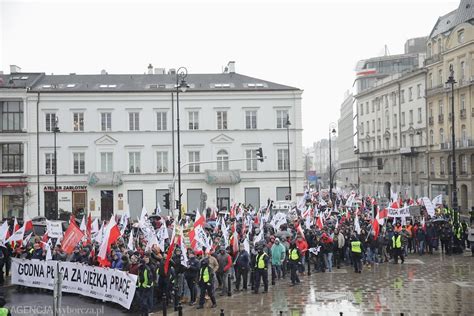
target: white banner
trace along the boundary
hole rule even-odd
[[[434,206],[428,197],[423,197],[422,201],[429,215],[433,217],[435,214],[435,208]]]
[[[87,296],[101,300],[110,301],[119,304],[128,309],[130,308],[136,289],[137,276],[122,271],[85,265],[78,263],[51,261],[25,260],[12,258],[12,284],[53,290],[55,270],[58,266],[63,275],[62,288],[62,292],[74,293]]]
[[[63,236],[62,222],[60,221],[52,221],[46,220],[48,236],[51,238],[59,238]]]
[[[409,208],[410,207],[404,207],[402,208],[396,209],[392,208],[388,208],[388,216],[391,217],[402,217],[411,216],[411,214]]]

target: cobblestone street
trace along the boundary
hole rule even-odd
[[[362,274],[355,274],[350,267],[345,267],[330,273],[315,273],[301,278],[302,282],[299,286],[289,287],[289,280],[284,280],[269,288],[269,293],[256,295],[249,292],[233,293],[232,297],[217,297],[218,307],[212,310],[207,304],[205,310],[199,310],[187,306],[183,308],[183,315],[218,315],[223,308],[226,315],[279,315],[280,311],[285,315],[337,315],[341,312],[345,315],[396,315],[402,313],[406,315],[472,315],[474,311],[474,261],[469,251],[462,256],[425,255],[425,256],[410,255],[403,265],[389,263],[377,265],[372,268],[365,267]]]

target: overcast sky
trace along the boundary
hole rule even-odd
[[[20,1],[0,0],[0,70],[9,73],[9,64],[17,64],[24,71],[34,71],[58,74],[76,73],[81,74],[94,74],[105,68],[109,73],[143,73],[150,62],[154,67],[175,68],[186,66],[191,73],[219,73],[229,60],[235,60],[238,73],[297,87],[303,89],[303,145],[307,146],[326,136],[329,122],[338,120],[345,90],[352,89],[355,65],[358,60],[381,55],[386,44],[391,54],[402,53],[404,42],[410,38],[428,35],[438,17],[457,8],[459,1],[420,0],[376,1],[341,0],[311,1],[279,0],[201,1],[197,0],[113,1]]]

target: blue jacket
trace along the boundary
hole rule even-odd
[[[239,252],[238,257],[236,261],[235,266],[239,268],[248,269],[250,268],[250,257],[247,251],[245,250],[243,250]]]

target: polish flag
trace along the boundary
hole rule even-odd
[[[398,209],[399,207],[399,203],[396,201],[392,203],[390,207],[393,209]]]
[[[299,233],[304,240],[305,238],[305,236],[302,228],[299,222],[300,221],[296,221],[295,225],[296,227],[297,233]]]
[[[19,230],[20,229],[20,225],[19,225],[16,217],[15,216],[13,228],[13,232],[15,232]]]
[[[8,239],[9,237],[9,227],[8,222],[6,219],[0,228],[0,242],[2,242],[2,243]]]
[[[235,207],[236,207],[235,203],[234,203],[230,210],[230,218],[235,218]]]
[[[320,214],[317,218],[317,220],[316,224],[319,229],[322,230],[324,225],[323,224],[321,217],[321,216]]]
[[[89,244],[91,242],[92,226],[92,222],[91,213],[89,213],[86,226],[86,233],[88,241]]]
[[[107,255],[110,251],[111,245],[119,238],[120,234],[120,229],[116,223],[113,215],[110,220],[105,229],[104,238],[100,247],[98,255],[98,260],[101,266],[107,266],[111,264],[107,259]]]
[[[377,218],[379,219],[383,219],[387,217],[388,217],[388,210],[384,208],[384,209],[378,212],[377,214]]]
[[[23,224],[25,228],[25,232],[27,232],[31,230],[33,230],[33,225],[32,221],[29,217],[28,214],[25,214],[24,219],[24,224]]]
[[[171,237],[171,242],[167,251],[167,254],[164,267],[165,275],[168,273],[169,265],[170,261],[174,251],[178,236],[175,236],[175,229],[173,229],[172,238]]]

